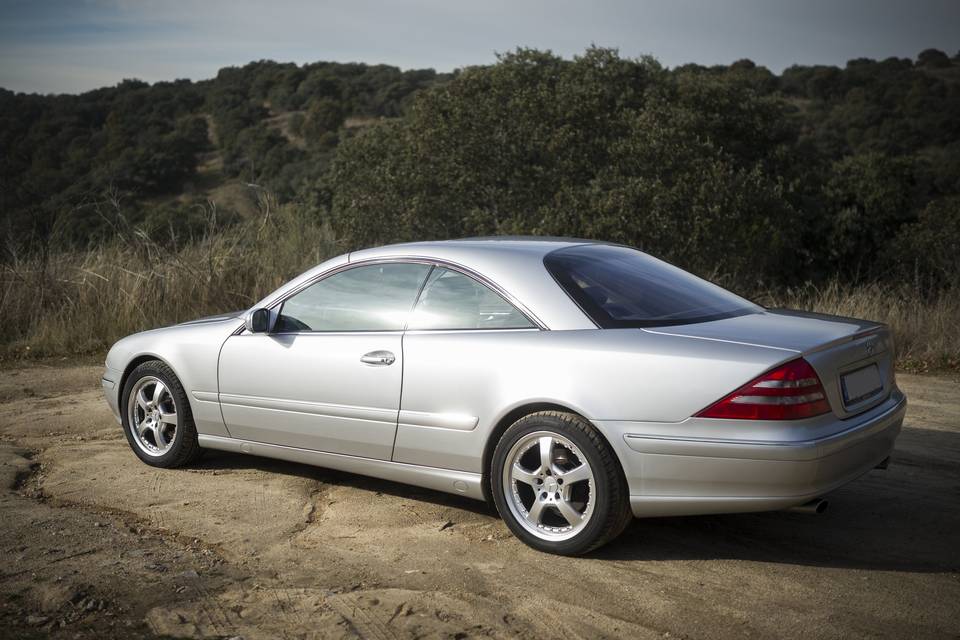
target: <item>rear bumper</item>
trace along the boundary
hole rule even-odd
[[[801,504],[844,485],[875,467],[891,454],[906,411],[906,398],[896,390],[886,402],[861,416],[835,423],[829,436],[798,441],[729,440],[697,437],[692,438],[632,433],[619,422],[617,428],[622,434],[620,455],[631,491],[630,501],[633,512],[637,517],[705,514],[775,510]]]

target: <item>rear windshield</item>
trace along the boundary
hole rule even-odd
[[[581,245],[553,251],[544,258],[544,264],[553,277],[589,316],[602,328],[669,326],[703,322],[759,312],[761,308],[738,296],[682,270],[631,248],[609,245]]]

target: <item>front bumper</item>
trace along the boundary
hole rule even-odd
[[[119,409],[119,395],[120,391],[119,384],[123,372],[106,367],[101,379],[101,383],[105,398],[117,422],[121,424],[121,419]]]
[[[618,448],[630,488],[631,509],[636,517],[687,515],[775,510],[801,504],[844,485],[875,467],[891,454],[906,411],[906,398],[897,390],[887,400],[868,412],[847,420],[838,420],[816,427],[820,437],[798,440],[723,439],[699,437],[665,436],[661,427],[656,434],[638,433],[626,423],[607,423],[607,427],[622,435]]]

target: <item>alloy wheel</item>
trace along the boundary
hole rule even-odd
[[[172,394],[164,382],[155,376],[146,376],[138,381],[131,391],[128,401],[128,418],[134,442],[146,454],[152,456],[162,456],[170,449],[176,438],[178,426],[177,407]]]
[[[541,539],[549,540],[565,540],[577,535],[587,524],[593,515],[596,485],[593,472],[585,456],[569,439],[552,432],[539,431],[524,435],[510,448],[503,470],[502,486],[508,506],[520,525]]]

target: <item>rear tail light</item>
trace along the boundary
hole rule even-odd
[[[830,406],[820,379],[809,363],[801,357],[783,365],[755,379],[697,414],[698,417],[761,420],[789,420],[813,417],[830,411]]]

